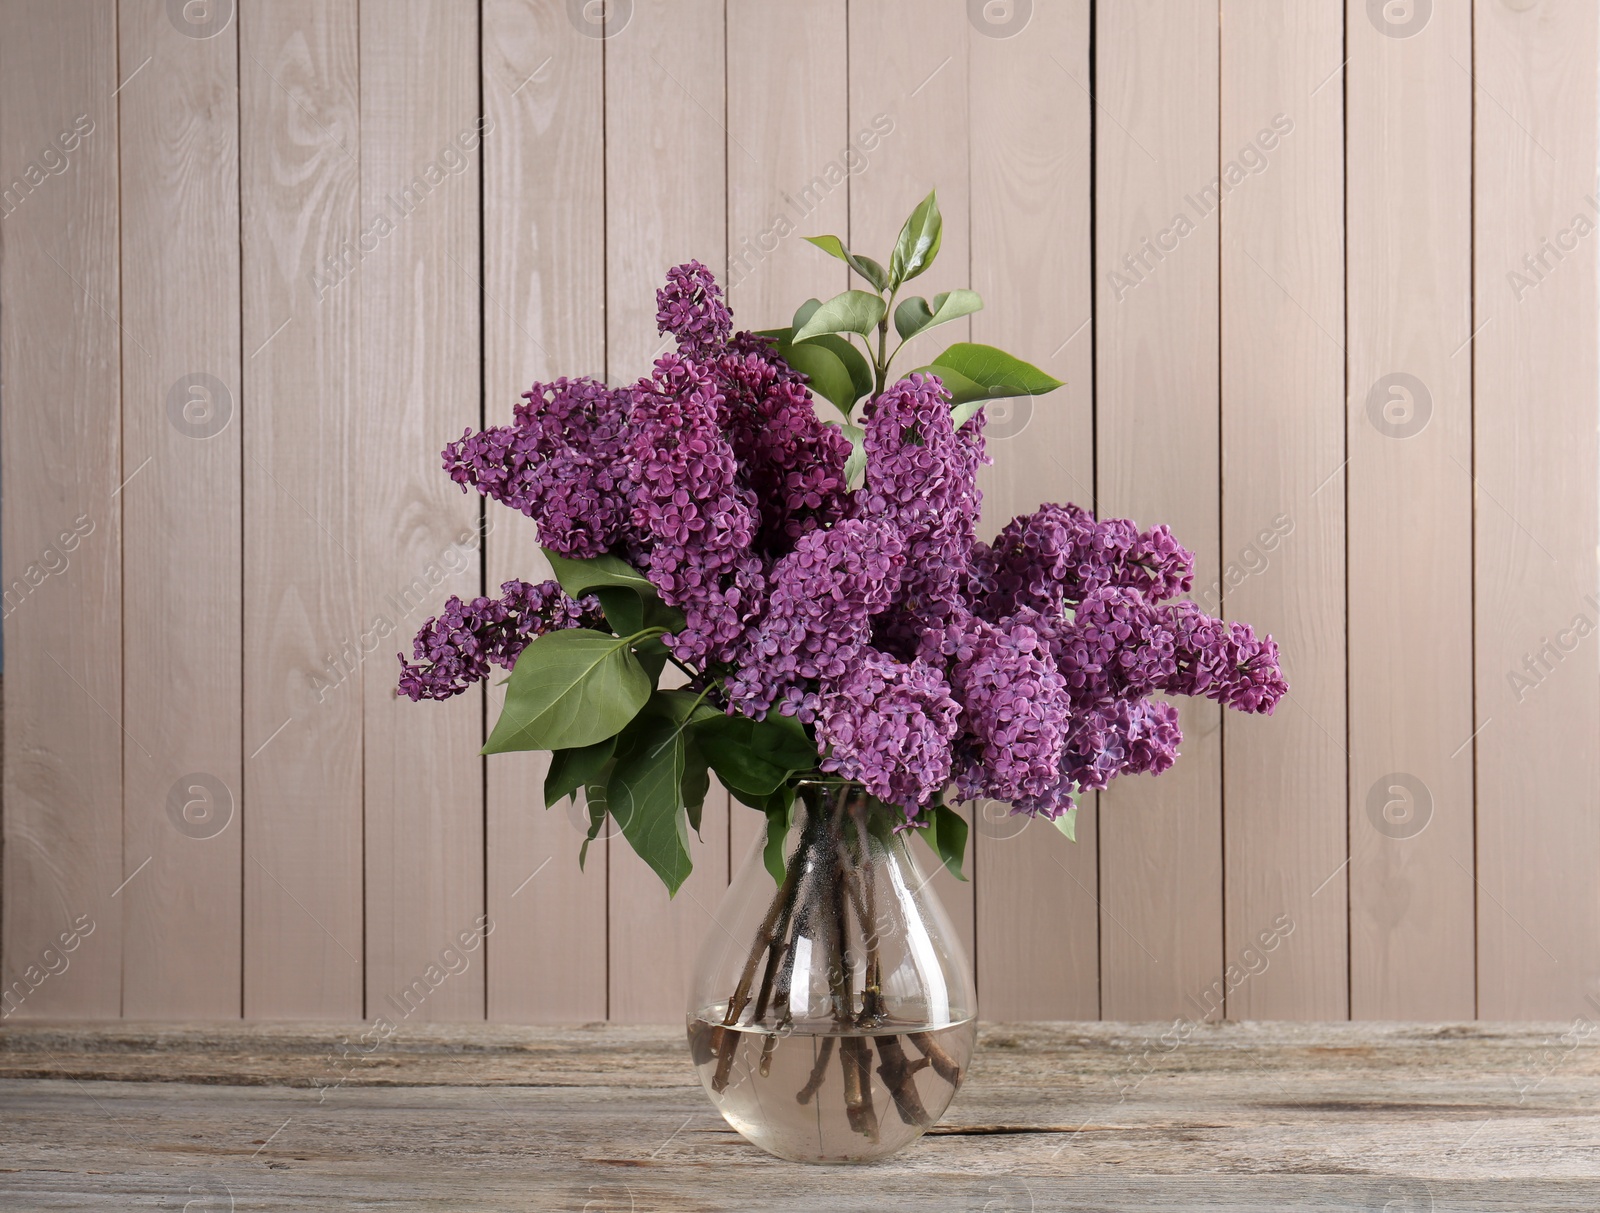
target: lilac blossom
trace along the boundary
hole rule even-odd
[[[960,710],[939,670],[920,661],[905,662],[867,646],[842,678],[824,685],[816,726],[817,741],[828,748],[819,769],[862,783],[869,793],[888,804],[900,807],[909,820],[947,784],[951,771],[951,745],[958,733]]]
[[[723,293],[709,269],[698,261],[690,261],[669,270],[666,285],[657,291],[657,326],[660,334],[670,333],[676,337],[680,353],[691,355],[714,348],[726,342],[731,331],[732,315],[723,300]]]
[[[769,341],[748,333],[737,334],[726,351],[711,364],[724,398],[725,428],[743,473],[744,483],[754,491],[761,508],[761,524],[757,544],[765,556],[776,557],[790,550],[800,537],[843,516],[847,500],[844,466],[852,450],[840,428],[821,423],[801,378],[778,359]]]
[[[798,717],[824,754],[818,769],[862,783],[873,796],[902,809],[908,825],[952,783],[960,797],[1008,800],[1016,811],[1054,818],[1119,775],[1167,770],[1182,742],[1176,709],[1158,695],[1205,696],[1235,710],[1268,713],[1287,692],[1275,643],[1244,624],[1214,618],[1178,596],[1192,587],[1193,559],[1166,527],[1096,517],[1074,504],[1049,504],[1009,522],[990,545],[977,541],[977,468],[985,462],[982,408],[957,427],[945,387],[936,376],[913,373],[864,405],[866,484],[852,494],[844,481],[850,445],[840,428],[820,421],[804,376],[783,362],[772,340],[734,329],[721,289],[703,264],[674,266],[657,296],[657,327],[677,340],[648,376],[623,389],[571,378],[532,385],[509,425],[467,433],[443,452],[451,478],[535,519],[544,545],[575,560],[616,554],[640,570],[686,625],[662,639],[714,706],[762,719],[772,712]],[[447,699],[514,661],[534,637],[558,628],[606,626],[597,600],[568,598],[555,583],[510,582],[499,599],[451,600],[416,636],[413,663],[401,660],[400,692],[413,699]]]
[[[903,547],[897,531],[882,523],[851,518],[826,531],[812,531],[772,566],[765,614],[738,658],[738,669],[726,680],[728,703],[745,714],[761,719],[781,699],[779,711],[810,723],[818,706],[817,681],[840,681],[871,637],[872,616],[887,608],[904,568]]]
[[[630,420],[633,494],[632,525],[648,542],[647,574],[665,602],[684,610],[687,626],[662,641],[684,662],[726,661],[742,642],[748,620],[759,610],[766,590],[760,561],[751,552],[756,529],[755,493],[739,484],[737,459],[717,423],[723,399],[713,378],[698,364],[673,353],[658,359],[654,376],[635,385]]]
[[[973,559],[972,586],[974,601],[985,618],[996,619],[1024,607],[1053,612],[1107,585],[1137,589],[1152,601],[1165,600],[1192,587],[1193,555],[1176,542],[1169,529],[1161,525],[1141,533],[1129,519],[1099,520],[1075,505],[1046,504],[1030,515],[1018,516],[1002,530],[992,547],[981,546]]]
[[[989,797],[1005,801],[1043,794],[1058,782],[1060,757],[1072,708],[1065,681],[1054,665],[1047,642],[1027,620],[1009,619],[993,625],[964,611],[941,628],[924,633],[919,655],[926,661],[944,664],[954,697],[962,706],[963,731],[956,748],[957,789],[964,798]]]
[[[953,424],[948,394],[936,376],[914,374],[888,388],[874,402],[865,428],[866,482],[854,501],[856,517],[880,518],[898,528],[906,548],[906,567],[892,615],[884,620],[879,637],[893,648],[914,650],[918,634],[927,627],[938,626],[966,603],[967,570],[982,499],[976,484],[976,470],[985,461],[982,434],[984,416],[981,409],[958,429]]]
[[[1075,798],[1087,791],[1104,790],[1113,778],[1123,774],[1145,773],[1160,774],[1173,764],[1182,738],[1175,707],[1160,700],[1122,700],[1085,711],[1073,717],[1062,751],[1058,782],[1038,795],[1017,798],[1013,803],[1014,811],[1053,820],[1075,805]]]
[[[1227,707],[1248,712],[1269,714],[1289,689],[1281,671],[1277,644],[1270,635],[1259,639],[1249,624],[1212,618],[1190,601],[1169,606],[1169,627],[1174,640],[1174,671],[1160,689],[1174,694],[1203,695]]]
[[[542,544],[563,555],[581,559],[602,554],[620,540],[628,519],[629,484],[623,459],[629,394],[592,380],[560,378],[551,383],[535,383],[515,410],[514,425],[470,432],[443,450],[444,465],[451,478],[535,519]]]
[[[551,631],[597,625],[602,617],[599,601],[590,595],[576,601],[565,594],[554,580],[536,584],[514,580],[503,583],[501,598],[478,597],[467,603],[452,595],[439,616],[429,619],[415,637],[413,654],[418,664],[408,664],[402,656],[398,692],[415,701],[426,699],[443,700],[457,695],[488,676],[491,664],[509,670],[525,647],[537,636]]]

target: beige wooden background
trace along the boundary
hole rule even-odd
[[[0,5],[0,271],[5,621],[3,972],[4,1015],[400,1019],[409,986],[411,1019],[674,1020],[691,955],[756,815],[709,804],[696,875],[673,904],[619,839],[579,873],[570,815],[541,808],[535,756],[475,757],[492,705],[477,692],[440,706],[394,700],[395,653],[444,597],[538,572],[532,527],[464,496],[439,471],[437,451],[467,426],[503,422],[530,381],[562,373],[634,378],[657,352],[652,292],[666,266],[694,256],[726,272],[738,319],[759,328],[847,281],[799,235],[832,231],[881,251],[914,201],[937,185],[947,222],[933,289],[972,284],[989,303],[969,331],[1047,365],[1068,387],[991,412],[988,526],[1050,498],[1173,526],[1200,559],[1195,597],[1277,635],[1294,692],[1270,720],[1186,708],[1184,758],[1164,779],[1127,781],[1084,811],[1076,847],[1048,828],[980,814],[971,885],[941,887],[974,955],[988,1018],[1405,1018],[1550,1018],[1600,1014],[1600,604],[1597,600],[1597,9],[1591,0],[802,0],[611,0],[609,28],[574,0],[5,0]]]

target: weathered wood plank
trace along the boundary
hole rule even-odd
[[[404,640],[453,593],[469,599],[480,591],[479,506],[441,473],[437,453],[446,442],[480,423],[479,150],[478,6],[461,0],[431,0],[376,11],[369,4],[360,23],[360,143],[363,231],[375,248],[357,270],[362,323],[360,433],[364,461],[361,563],[363,615],[385,614]],[[363,675],[367,1014],[399,1014],[400,1005],[427,1019],[481,1019],[486,995],[481,967],[464,972],[443,957],[484,915],[484,853],[481,743],[484,699],[476,689],[443,703],[396,699],[392,667]]]
[[[1472,329],[1471,253],[1472,109],[1470,78],[1461,66],[1471,61],[1472,19],[1470,0],[1376,10],[1353,0],[1347,6],[1348,435],[1350,771],[1349,779],[1351,1011],[1354,1018],[1469,1018],[1475,1010],[1473,824],[1472,715],[1472,368],[1467,345]]]
[[[1474,211],[1474,452],[1475,550],[1478,1014],[1492,1019],[1587,1012],[1600,968],[1600,902],[1594,897],[1594,874],[1600,854],[1600,759],[1595,630],[1600,467],[1595,456],[1598,285],[1592,235],[1597,218],[1597,6],[1480,3],[1475,4]]]
[[[170,19],[167,10],[123,2],[117,11],[121,63],[149,66],[119,92],[122,299],[129,340],[123,347],[123,433],[128,467],[149,466],[124,490],[124,704],[140,727],[123,744],[125,860],[149,866],[124,893],[123,1013],[136,1017],[240,1014],[242,957],[241,823],[235,820],[242,791],[241,393],[238,58],[237,24]]]
[[[119,85],[115,9],[108,5],[68,6],[41,1],[7,4],[0,56],[0,370],[6,580],[3,590],[6,677],[1,1015],[119,1015],[122,975],[122,902],[113,899],[125,877],[122,826],[123,679],[122,674],[122,486],[140,469],[124,462],[120,423],[121,331],[116,90]]]
[[[1131,517],[1145,527],[1164,521],[1196,556],[1193,598],[1211,613],[1220,613],[1223,564],[1220,552],[1219,270],[1218,135],[1219,48],[1214,5],[1168,6],[1157,1],[1100,8],[1095,92],[1104,108],[1096,128],[1096,464],[1100,517]],[[1102,1014],[1115,1019],[1221,1012],[1220,1000],[1199,1004],[1223,967],[1222,738],[1219,707],[1206,700],[1181,700],[1179,706],[1184,737],[1177,767],[1160,777],[1123,778],[1101,796]]]
[[[1245,620],[1279,640],[1290,693],[1272,718],[1228,713],[1224,728],[1224,987],[1229,1017],[1326,1019],[1348,1014],[1346,790],[1347,785],[1344,482],[1343,97],[1330,79],[1343,59],[1342,16],[1338,4],[1281,5],[1254,0],[1222,0],[1220,64],[1221,239],[1222,550],[1230,560],[1284,515],[1293,520],[1293,542],[1281,544],[1274,574],[1225,583],[1223,603],[1228,618]],[[1257,975],[1241,982],[1228,975],[1258,966],[1262,934],[1281,930],[1293,923],[1293,936]],[[1266,171],[1249,173],[1264,145],[1263,130],[1281,135]]]
[[[505,425],[530,383],[565,375],[602,377],[605,365],[603,44],[574,27],[563,8],[530,0],[489,0],[482,8],[482,89],[486,126],[483,153],[483,319],[486,424]],[[541,793],[550,758],[543,753],[506,753],[486,762],[487,896],[494,932],[486,944],[489,1018],[515,1022],[556,1022],[605,1017],[607,995],[606,846],[591,847],[585,871],[576,862],[587,816],[573,813],[570,800],[547,810]],[[515,578],[538,582],[550,576],[533,523],[501,504],[485,503],[486,593]],[[487,687],[489,728],[498,718],[505,692],[498,676]]]
[[[315,1208],[771,1210],[820,1207],[888,1211],[938,1209],[1276,1210],[1289,1209],[1589,1210],[1600,1173],[1600,1052],[1593,1025],[1196,1024],[1169,1025],[1012,1025],[984,1028],[972,1078],[944,1123],[908,1152],[868,1170],[797,1167],[766,1156],[727,1130],[698,1089],[677,1031],[655,1028],[521,1029],[480,1025],[412,1025],[344,1080],[314,1082],[345,1031],[332,1026],[192,1026],[28,1024],[0,1031],[0,1104],[6,1111],[6,1152],[0,1192],[8,1207],[89,1209],[209,1199],[190,1208]],[[108,1075],[189,1078],[181,1083],[107,1082]]]
[[[360,205],[357,0],[295,0],[294,4],[248,5],[239,13],[243,289],[244,411],[244,801],[249,805],[244,844],[244,1015],[249,1018],[355,1019],[363,1008],[362,679],[388,677],[403,639],[359,607],[360,446]]]

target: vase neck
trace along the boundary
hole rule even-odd
[[[799,833],[801,850],[814,854],[826,851],[852,866],[889,861],[900,858],[904,849],[903,835],[895,829],[906,820],[900,810],[873,797],[859,784],[819,784],[801,784],[795,802],[795,826]]]

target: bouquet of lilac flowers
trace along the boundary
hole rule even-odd
[[[1269,712],[1286,690],[1273,641],[1176,597],[1192,586],[1192,557],[1169,532],[1052,503],[1008,523],[991,545],[976,538],[986,399],[1051,391],[1059,382],[993,347],[957,342],[927,365],[891,381],[893,357],[908,338],[982,307],[971,290],[900,298],[938,253],[941,221],[933,194],[908,219],[887,268],[826,236],[811,239],[872,287],[804,304],[786,329],[737,333],[714,277],[696,261],[671,269],[658,296],[658,327],[677,341],[649,375],[624,388],[567,377],[532,386],[509,425],[466,434],[443,451],[450,477],[534,519],[556,580],[506,583],[498,599],[450,600],[416,637],[413,664],[401,659],[400,692],[414,699],[451,697],[500,667],[511,671],[503,711],[483,752],[551,750],[545,803],[584,792],[593,840],[609,815],[673,893],[691,871],[686,833],[697,826],[711,771],[740,802],[766,813],[777,878],[798,786],[819,781],[857,789],[899,829],[918,829],[959,877],[968,828],[952,804],[989,797],[1072,832],[1076,799],[1127,772],[1164,772],[1182,739],[1169,695],[1203,695],[1242,711]]]

